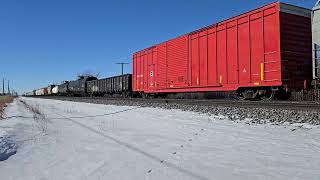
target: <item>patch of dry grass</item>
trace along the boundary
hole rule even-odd
[[[4,114],[4,110],[7,105],[8,104],[12,102],[13,102],[14,98],[15,97],[7,96],[0,96],[0,119],[2,119]]]
[[[39,129],[45,134],[47,133],[48,123],[49,121],[46,116],[44,112],[42,111],[41,110],[39,105],[37,104],[29,104],[23,100],[19,100],[25,107],[27,109],[31,112],[33,113],[33,118],[35,121]]]

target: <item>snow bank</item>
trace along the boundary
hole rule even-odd
[[[15,154],[16,154],[18,145],[17,147],[16,139],[15,139],[11,136],[12,132],[13,134],[14,126],[17,122],[16,120],[12,119],[12,121],[10,120],[5,120],[1,119],[0,122],[0,161],[4,161],[8,159],[11,156]],[[17,102],[15,100],[13,103],[9,104],[5,110],[5,114],[12,114],[12,111],[17,112],[16,105]]]
[[[6,131],[2,129],[4,127],[0,127],[0,161],[2,161],[7,160],[10,156],[14,155],[17,151],[17,146],[16,144],[8,134],[7,131]]]
[[[167,110],[155,108],[146,108],[91,104],[39,99],[23,98],[29,104],[38,104],[50,121],[45,135],[37,128],[37,122],[33,119],[11,119],[7,121],[0,121],[0,126],[13,135],[11,139],[18,143],[19,151],[12,157],[0,163],[0,179],[28,180],[41,179],[66,179],[70,180],[87,179],[101,179],[124,180],[140,179],[161,180],[165,179],[180,180],[215,180],[226,179],[249,180],[263,179],[282,180],[302,179],[319,180],[320,176],[319,166],[320,162],[320,128],[307,128],[307,126],[291,125],[287,127],[283,126],[273,126],[269,124],[255,125],[225,120],[223,116],[210,116],[203,114],[174,110]],[[14,103],[9,109],[8,115],[32,116],[20,103]]]
[[[10,139],[12,138],[8,137],[4,136],[6,137],[0,137],[0,161],[2,161],[7,160],[10,156],[14,155],[17,151],[17,147],[16,143],[12,140]]]

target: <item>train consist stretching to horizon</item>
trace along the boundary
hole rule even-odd
[[[128,74],[101,79],[89,76],[80,78],[74,81],[67,81],[60,85],[53,85],[26,93],[25,96],[59,95],[63,96],[101,96],[117,94],[127,97],[139,97],[158,96],[165,97],[169,94],[203,93],[218,92],[234,92],[240,99],[288,99],[292,92],[304,92],[318,96],[319,92],[320,64],[320,15],[320,8],[319,1],[312,10],[279,2],[276,2],[194,31],[134,53],[132,58],[133,70],[132,75]]]

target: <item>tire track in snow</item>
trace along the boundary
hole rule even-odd
[[[131,145],[131,144],[125,142],[111,136],[103,133],[91,127],[63,115],[55,111],[50,111],[64,118],[64,120],[71,122],[91,132],[108,139],[116,143],[133,151],[149,158],[161,164],[173,169],[186,175],[193,178],[201,180],[210,180],[210,178],[204,177],[200,175],[169,162],[163,161],[164,160],[143,150]],[[91,172],[91,174],[97,172],[103,168],[106,164],[107,163],[104,163],[94,171]]]

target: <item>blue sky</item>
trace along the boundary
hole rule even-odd
[[[75,79],[77,74],[88,71],[100,73],[100,77],[105,77],[122,73],[120,67],[114,63],[120,61],[131,62],[131,56],[133,52],[199,28],[222,20],[272,2],[268,0],[156,0],[36,0],[12,0],[8,1],[2,0],[0,4],[0,76],[10,80],[14,89],[20,93],[66,80]],[[288,3],[310,8],[315,4],[316,0],[282,0]],[[125,68],[125,72],[131,73],[131,64]]]

